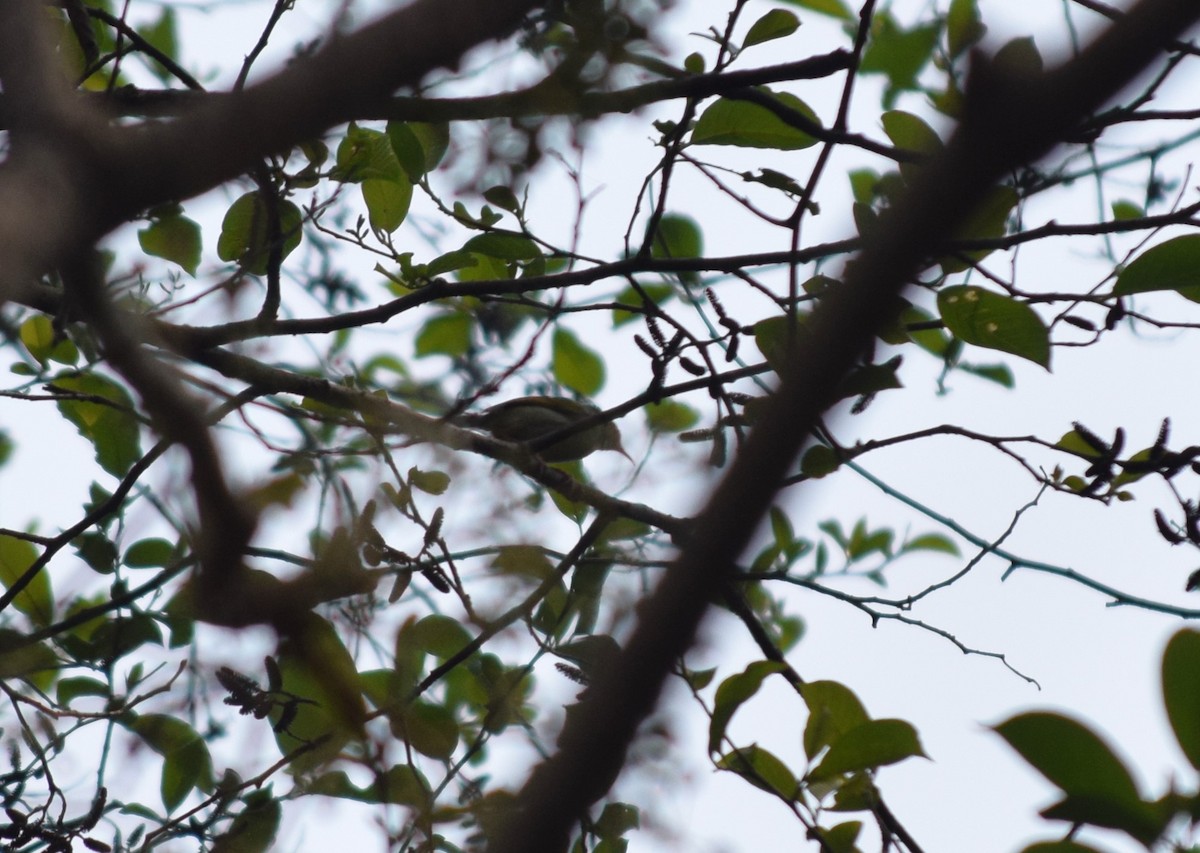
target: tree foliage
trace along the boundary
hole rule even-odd
[[[175,844],[249,853],[304,825],[315,800],[367,809],[392,850],[624,850],[655,808],[630,779],[662,758],[675,721],[651,716],[666,681],[681,684],[707,729],[706,760],[787,808],[813,850],[921,849],[921,841],[888,806],[885,767],[927,755],[915,726],[862,703],[850,684],[805,678],[788,659],[804,633],[802,591],[941,637],[965,653],[1004,659],[924,618],[918,609],[987,559],[1065,578],[1114,602],[1194,619],[1200,612],[1009,548],[1022,507],[1003,534],[982,536],[865,467],[888,447],[919,458],[945,436],[966,439],[1011,465],[1036,494],[1099,505],[1145,500],[1163,544],[1200,548],[1200,448],[1172,431],[1168,408],[1154,441],[1076,421],[1053,435],[995,435],[972,423],[939,422],[938,404],[918,395],[962,379],[1020,392],[1020,377],[1131,331],[1194,329],[1189,303],[1200,301],[1199,206],[1183,165],[1196,135],[1194,110],[1155,106],[1198,61],[1186,32],[1200,11],[1185,0],[1144,0],[1125,13],[1096,2],[1064,2],[1066,55],[1044,63],[1036,34],[992,44],[977,0],[930,4],[788,0],[703,5],[708,28],[682,43],[661,0],[419,0],[362,26],[336,3],[311,41],[291,41],[292,2],[252,7],[256,30],[236,32],[237,63],[199,43],[200,15],[168,4],[67,0],[0,9],[0,119],[4,126],[0,284],[9,412],[71,433],[90,447],[90,471],[53,470],[5,495],[50,491],[55,511],[29,519],[17,499],[0,505],[0,667],[6,752],[4,840],[13,850],[146,849]],[[1031,711],[994,730],[1064,794],[1044,812],[1063,832],[1028,851],[1085,850],[1079,826],[1119,831],[1146,848],[1194,843],[1195,779],[1152,799],[1102,737],[1066,716]],[[566,444],[543,433],[515,445],[472,427],[471,411],[530,395],[604,404],[570,429],[606,435],[618,423],[634,465],[601,454],[547,465],[537,451]],[[1162,693],[1171,727],[1192,770],[1199,766],[1197,634],[1180,631],[1165,650]],[[816,480],[865,477],[892,501],[896,522],[874,523],[847,506],[816,517],[804,499]],[[791,692],[794,752],[745,739],[733,721],[779,683]],[[692,648],[699,620],[714,607],[738,622],[759,654],[709,667]],[[619,134],[634,192],[611,203],[585,168],[620,114],[633,114]],[[1067,242],[1100,259],[1070,280],[1017,260],[1028,251]],[[868,414],[872,404],[909,394],[932,425],[898,435]],[[945,569],[943,580],[893,595],[895,567],[920,559]],[[0,431],[0,465],[42,452],[33,428]],[[1082,185],[1095,191],[1090,218],[1043,217]],[[1127,126],[1156,128],[1129,143]]]

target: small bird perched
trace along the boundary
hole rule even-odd
[[[459,423],[484,430],[499,440],[515,443],[529,443],[557,432],[601,411],[597,406],[564,398],[545,396],[529,396],[502,402],[479,413],[466,413],[454,419]],[[561,462],[581,459],[598,450],[612,450],[630,458],[622,446],[618,427],[613,423],[605,421],[569,435],[547,447],[536,450],[539,457],[546,462]]]

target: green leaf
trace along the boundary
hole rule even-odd
[[[550,496],[551,500],[557,510],[564,516],[577,524],[581,523],[588,513],[590,508],[585,502],[571,500],[557,490],[550,490]],[[574,479],[584,479],[584,474],[580,461],[576,460],[571,462],[555,463],[554,467],[565,471]]]
[[[481,254],[473,252],[462,253],[468,259],[465,264],[462,257],[455,253],[456,265],[455,274],[461,282],[476,282],[496,280],[515,277],[517,270],[516,266],[498,258],[494,258],[488,254]]]
[[[916,306],[909,306],[900,314],[900,323],[909,339],[918,346],[931,354],[940,358],[944,357],[951,343],[951,339],[941,328],[909,328],[918,325],[930,325],[935,319],[933,315],[923,309]]]
[[[780,672],[785,668],[783,664],[775,661],[755,661],[748,665],[743,672],[728,677],[717,688],[712,715],[710,722],[708,748],[710,753],[716,753],[719,749],[729,722],[736,710],[759,690],[763,682],[769,675]]]
[[[940,152],[944,146],[940,137],[924,120],[913,114],[898,110],[891,110],[882,114],[881,123],[886,134],[896,146],[915,153],[930,155]]]
[[[818,140],[807,132],[785,121],[767,108],[751,102],[720,97],[702,113],[692,129],[691,144],[725,145],[782,150],[800,150],[814,145]],[[775,93],[760,87],[762,92],[770,95],[784,107],[797,113],[801,118],[798,124],[820,125],[820,121],[813,110],[799,98],[789,93]]]
[[[917,756],[926,757],[914,727],[906,721],[893,719],[867,721],[845,732],[833,742],[827,754],[817,767],[810,772],[809,778],[813,780],[826,779],[842,774],[865,770],[871,770]]]
[[[511,545],[500,547],[492,561],[491,568],[508,575],[527,577],[542,580],[554,573],[554,566],[541,548],[533,545]]]
[[[996,383],[1006,388],[1012,388],[1016,386],[1011,369],[1006,364],[976,365],[960,361],[954,366],[959,370]]]
[[[390,233],[395,231],[403,222],[407,215],[413,195],[413,185],[406,180],[368,179],[362,182],[361,191],[364,203],[367,207],[369,223],[375,231]]]
[[[600,817],[593,825],[595,831],[601,838],[610,839],[619,838],[629,832],[640,827],[640,817],[638,808],[629,804],[618,802],[606,803]]]
[[[1021,853],[1104,853],[1096,848],[1073,841],[1054,841],[1036,843],[1025,848]]]
[[[1200,632],[1184,629],[1172,636],[1164,652],[1162,663],[1162,678],[1164,702],[1169,722],[1182,751],[1194,768],[1200,769]]]
[[[54,378],[54,387],[86,397],[100,398],[111,402],[106,404],[83,399],[63,399],[56,404],[64,417],[75,425],[80,435],[93,444],[97,463],[106,471],[116,477],[123,477],[132,465],[141,458],[140,441],[140,425],[132,413],[134,409],[132,398],[124,388],[111,380],[93,373],[78,374]]]
[[[788,316],[779,316],[769,317],[754,324],[752,328],[755,342],[766,360],[778,374],[787,371],[790,339],[793,334],[798,342],[808,333],[804,326],[806,318],[803,314],[798,316],[794,324]]]
[[[279,801],[272,795],[269,788],[251,791],[242,800],[244,805],[226,832],[217,836],[211,849],[213,853],[266,853],[272,848],[281,820],[281,807]]]
[[[790,35],[798,29],[800,22],[794,13],[781,9],[771,9],[760,17],[750,28],[745,37],[742,44],[743,49],[758,44]]]
[[[54,328],[53,322],[48,316],[38,313],[29,317],[20,324],[19,336],[22,343],[32,356],[43,365],[52,360],[64,364],[73,364],[78,361],[79,353],[75,344],[64,334],[60,335]]]
[[[152,221],[150,225],[138,232],[139,245],[147,254],[173,262],[194,277],[201,259],[202,241],[200,226],[194,221],[184,216],[176,214]]]
[[[938,294],[938,307],[947,328],[957,337],[967,343],[1010,353],[1027,359],[1049,369],[1050,359],[1049,332],[1032,308],[1012,298],[968,285],[957,285],[944,288]]]
[[[530,260],[542,256],[538,246],[526,236],[510,232],[494,231],[478,235],[470,239],[463,247],[464,251],[508,261]]]
[[[1145,211],[1141,206],[1131,201],[1122,199],[1112,202],[1111,207],[1114,221],[1127,221],[1141,218],[1145,216]]]
[[[666,259],[694,258],[703,255],[703,236],[698,224],[691,216],[669,213],[660,218],[651,248],[652,257]]]
[[[817,479],[824,477],[833,472],[840,466],[841,462],[836,451],[824,445],[814,445],[805,452],[801,460],[801,471],[805,476]]]
[[[178,44],[175,12],[172,8],[168,7],[162,10],[157,21],[151,24],[138,27],[138,32],[147,42],[169,58],[176,59],[178,55]],[[142,57],[147,67],[162,82],[173,81],[174,75],[146,53],[139,51],[138,55]]]
[[[822,843],[822,850],[826,853],[858,853],[858,848],[854,845],[862,828],[862,821],[848,821],[831,828],[817,827],[815,832],[820,836]]]
[[[585,396],[594,396],[605,384],[605,368],[604,361],[598,353],[582,343],[575,334],[564,328],[558,326],[555,330],[552,340],[552,352],[551,369],[556,380],[565,387]]]
[[[839,398],[863,395],[871,396],[881,391],[904,387],[896,374],[902,359],[898,356],[883,364],[867,364],[856,367],[846,376],[838,390]]]
[[[1086,458],[1099,458],[1103,452],[1095,447],[1083,437],[1079,431],[1072,429],[1063,435],[1055,445],[1056,447]]]
[[[428,494],[441,495],[447,490],[451,480],[449,475],[441,471],[423,471],[414,467],[409,469],[408,476],[411,483],[414,487]]]
[[[993,728],[1011,746],[1050,781],[1070,796],[1106,804],[1116,810],[1138,810],[1143,805],[1131,773],[1105,742],[1088,728],[1073,720],[1057,714],[1042,712],[1031,712],[1018,715]]]
[[[13,600],[13,605],[39,626],[47,626],[53,621],[54,605],[48,571],[44,566]],[[37,547],[31,542],[8,535],[0,535],[0,581],[7,590],[19,581],[35,563],[39,555]]]
[[[977,0],[951,0],[946,19],[946,30],[949,53],[951,58],[956,58],[980,40],[986,32],[986,26],[982,23]]]
[[[783,173],[769,168],[760,168],[756,174],[747,171],[741,173],[742,179],[747,182],[758,183],[771,188],[781,190],[793,197],[797,197],[802,194],[803,189],[794,179]]]
[[[483,196],[490,204],[512,213],[519,214],[521,210],[521,203],[511,188],[502,184],[491,187],[483,192]]]
[[[107,698],[110,694],[110,688],[106,683],[89,677],[80,676],[60,679],[55,687],[58,703],[62,705],[68,705],[76,698],[89,696]]]
[[[833,744],[845,733],[869,721],[869,717],[859,698],[846,686],[834,681],[823,680],[806,683],[800,686],[800,692],[810,712],[803,739],[806,754],[811,760],[825,747]]]
[[[1141,254],[1119,273],[1113,293],[1120,296],[1152,291],[1173,290],[1191,301],[1200,302],[1200,234],[1189,234],[1174,238],[1151,248]]]
[[[689,670],[685,672],[685,677],[689,685],[693,690],[700,691],[710,684],[716,672],[716,667],[703,670]]]
[[[53,684],[55,678],[64,665],[54,650],[44,643],[27,644],[27,637],[24,633],[8,628],[0,628],[0,679],[24,679],[41,691],[46,692]]]
[[[173,811],[194,788],[210,792],[214,785],[211,757],[204,741],[194,729],[181,719],[166,714],[147,714],[136,717],[129,725],[130,730],[137,734],[164,759],[160,788],[163,802],[168,812]]]
[[[1015,38],[1006,43],[997,51],[992,60],[992,64],[995,68],[1019,77],[1029,78],[1042,72],[1044,63],[1033,38],[1027,36]]]
[[[782,549],[790,545],[795,539],[794,530],[786,514],[778,506],[772,506],[768,514],[773,536],[777,546]]]
[[[409,806],[422,810],[427,809],[431,804],[429,783],[418,769],[410,765],[394,765],[377,786],[376,801]]]
[[[944,146],[936,131],[922,119],[913,114],[898,110],[890,110],[881,115],[881,122],[886,134],[897,147],[920,155],[922,159],[915,162],[902,162],[898,164],[899,173],[905,181],[911,183],[919,173],[925,161],[942,150]]]
[[[793,5],[849,22],[855,21],[856,16],[843,0],[782,0]]]
[[[946,536],[936,533],[929,533],[912,538],[903,544],[901,552],[909,552],[919,550],[933,551],[958,556],[960,551],[957,545]]]
[[[785,764],[774,754],[756,745],[736,749],[721,757],[717,762],[718,767],[738,774],[758,788],[781,797],[789,802],[796,798],[799,786],[795,776]]]
[[[257,190],[242,196],[231,205],[224,218],[217,246],[218,255],[222,260],[239,263],[249,274],[266,275],[270,250],[267,204]],[[280,199],[277,203],[279,218],[279,232],[282,238],[281,260],[286,258],[301,242],[302,215],[300,209],[290,201]]]
[[[1164,802],[1150,803],[1138,801],[1115,803],[1106,797],[1082,796],[1068,796],[1059,802],[1041,811],[1041,815],[1048,820],[1060,820],[1077,825],[1086,824],[1124,831],[1149,849],[1165,830],[1167,824],[1174,816],[1174,809]]]
[[[675,294],[675,288],[669,284],[641,285],[636,291],[632,285],[628,286],[618,294],[615,301],[620,304],[642,307],[643,303],[643,293],[654,305],[661,305]],[[620,309],[613,309],[613,327],[617,328],[629,322],[640,320],[643,315],[637,312]]]
[[[890,107],[901,91],[914,90],[919,87],[918,76],[931,59],[940,34],[940,22],[919,25],[909,30],[903,29],[889,12],[880,12],[873,17],[869,41],[860,66],[861,73],[883,73],[888,79],[888,88],[884,98],[884,107]]]
[[[405,179],[407,175],[399,160],[388,135],[380,131],[360,127],[355,123],[350,123],[345,136],[340,143],[336,155],[336,167],[331,176],[336,180],[348,183],[356,183],[371,179],[397,181]]]
[[[418,123],[388,122],[386,130],[386,134],[396,158],[411,182],[419,181],[422,176],[436,167],[444,155],[449,145],[449,125],[445,123],[432,124]]]
[[[123,561],[125,565],[134,568],[164,567],[170,563],[176,551],[176,546],[167,540],[159,538],[150,538],[136,542],[127,550]]]
[[[439,614],[432,614],[417,621],[411,628],[410,637],[413,646],[442,660],[446,659],[462,651],[471,641],[471,635],[461,622],[451,617]]]
[[[398,738],[422,754],[436,759],[445,760],[450,758],[458,744],[459,728],[454,716],[443,706],[423,701],[416,701],[403,707],[389,717],[392,732]]]
[[[426,321],[418,333],[415,342],[415,353],[418,358],[433,355],[446,355],[453,358],[463,356],[470,350],[473,324],[472,318],[465,313],[453,313],[437,315]]]
[[[289,766],[293,773],[304,773],[317,769],[335,757],[350,740],[359,736],[365,712],[358,675],[353,659],[330,623],[309,611],[300,615],[287,636],[280,643],[275,656],[282,679],[282,689],[307,701],[289,706],[277,704],[269,715],[280,754],[291,754],[299,745],[323,739],[315,748],[294,758]]]
[[[700,417],[698,412],[689,405],[670,400],[666,400],[647,405],[644,410],[646,414],[647,423],[652,432],[659,433],[669,433],[678,432],[690,429],[698,423]]]

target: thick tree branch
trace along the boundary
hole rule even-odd
[[[548,79],[522,90],[470,97],[395,97],[382,102],[355,118],[359,120],[387,120],[428,122],[481,120],[527,116],[574,115],[596,116],[620,112],[627,113],[648,105],[678,98],[705,98],[736,90],[773,83],[824,77],[847,69],[850,55],[842,49],[788,63],[752,69],[680,76],[609,91],[576,93],[566,91]],[[191,91],[179,89],[148,90],[125,87],[96,97],[123,115],[178,117],[190,113],[203,104],[219,102],[234,97],[233,93]],[[4,126],[8,112],[4,97],[0,94],[0,126]]]

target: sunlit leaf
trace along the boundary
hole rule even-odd
[[[29,578],[29,572],[39,556],[39,550],[32,542],[9,535],[0,535],[0,581],[6,589],[11,589],[20,582],[25,581],[22,590],[13,600],[13,605],[39,626],[49,625],[54,615],[54,606],[48,570],[44,567]]]
[[[449,145],[449,125],[444,123],[435,124],[419,123],[389,122],[386,131],[393,153],[410,181],[416,182],[426,173],[436,167],[444,155]]]
[[[649,405],[644,408],[649,428],[654,432],[678,432],[692,428],[699,422],[700,414],[693,408],[685,404],[670,400],[666,400]]]
[[[946,536],[936,533],[930,533],[914,537],[906,541],[902,547],[905,552],[920,550],[933,551],[958,556],[960,552],[958,546]]]
[[[603,388],[605,381],[605,367],[603,359],[596,351],[586,345],[572,332],[562,327],[557,327],[553,333],[551,367],[556,380],[565,387],[585,396],[593,396]]]
[[[125,565],[135,568],[162,567],[169,563],[176,552],[176,546],[167,540],[159,538],[148,538],[136,542],[127,549],[123,559]]]
[[[947,42],[951,58],[958,57],[983,37],[987,29],[982,22],[978,6],[978,0],[951,0],[947,13],[946,24]]]
[[[1163,290],[1174,290],[1189,300],[1200,302],[1200,234],[1188,234],[1171,239],[1148,249],[1133,260],[1119,273],[1113,291],[1116,296]]]
[[[691,139],[692,144],[725,145],[782,150],[797,150],[813,146],[818,140],[800,127],[804,125],[821,126],[815,113],[804,101],[789,93],[774,93],[762,88],[761,91],[777,100],[782,107],[799,115],[800,121],[789,123],[767,108],[749,101],[720,98],[704,110],[693,127]]]
[[[541,252],[535,242],[522,235],[508,232],[494,231],[474,236],[462,247],[465,251],[509,261],[529,260],[540,256]]]
[[[32,356],[43,364],[54,361],[64,364],[75,364],[79,359],[79,350],[66,334],[55,329],[52,321],[47,315],[38,313],[29,317],[22,322],[19,329],[19,335],[21,342]]]
[[[377,231],[390,233],[396,230],[403,222],[407,215],[413,194],[413,185],[406,180],[369,179],[362,181],[361,190],[363,199],[368,211],[368,217],[371,227]]]
[[[742,49],[758,44],[790,35],[798,29],[800,22],[794,13],[781,9],[771,9],[762,15],[750,28],[743,40]]]
[[[938,307],[946,326],[953,334],[964,342],[1017,355],[1049,369],[1050,361],[1049,331],[1034,310],[1018,300],[973,286],[957,285],[944,288],[938,294]]]
[[[884,719],[867,721],[845,732],[834,741],[824,759],[809,774],[810,779],[826,779],[841,774],[864,770],[871,770],[913,757],[926,757],[916,731],[911,724],[901,720]]]
[[[884,106],[890,108],[900,92],[917,88],[919,75],[932,58],[940,33],[940,23],[919,24],[910,29],[904,29],[889,12],[879,12],[872,19],[871,36],[859,67],[862,73],[883,73],[888,79],[888,88],[884,98]]]
[[[59,376],[53,381],[56,387],[78,395],[79,399],[64,398],[57,403],[59,410],[94,447],[96,460],[104,470],[117,477],[122,477],[141,456],[140,443],[140,425],[133,415],[134,405],[131,396],[121,385],[95,373]],[[107,400],[107,404],[96,400]]]
[[[710,752],[717,752],[725,735],[726,728],[735,711],[757,692],[767,677],[784,669],[784,665],[774,661],[755,661],[748,665],[744,671],[726,678],[717,689],[709,730],[708,748]]]
[[[804,683],[800,687],[800,692],[809,710],[809,719],[806,725],[803,740],[806,755],[812,759],[825,747],[835,743],[844,733],[861,725],[870,719],[859,698],[846,686],[834,681],[822,680]]]
[[[455,312],[435,316],[425,322],[416,336],[415,345],[415,352],[418,357],[433,355],[444,355],[455,357],[465,355],[471,347],[472,319],[464,313]]]
[[[183,720],[166,714],[145,714],[137,717],[129,725],[130,729],[139,735],[149,746],[163,757],[163,767],[161,779],[161,797],[168,812],[173,811],[194,788],[211,791],[214,784],[211,758],[206,744],[197,732]]]
[[[755,744],[748,747],[739,748],[722,756],[717,762],[718,767],[736,773],[758,788],[781,797],[787,802],[797,797],[798,783],[795,776],[790,770],[777,756]]]
[[[225,214],[217,247],[218,256],[223,260],[236,262],[254,275],[266,275],[270,254],[269,206],[257,190],[242,196],[233,203]],[[302,213],[295,203],[280,199],[276,204],[278,212],[281,243],[280,255],[283,260],[300,244],[302,235]]]
[[[139,244],[146,253],[175,263],[191,275],[196,274],[201,257],[202,240],[200,226],[194,221],[182,215],[174,215],[154,220],[145,228],[138,231]]]

